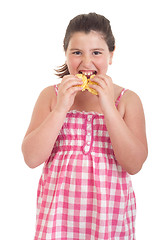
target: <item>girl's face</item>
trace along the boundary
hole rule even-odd
[[[91,31],[91,32],[87,34],[83,32],[77,32],[73,34],[69,42],[68,47],[66,53],[66,63],[68,67],[70,74],[75,75],[78,73],[82,73],[86,75],[87,76],[94,74],[106,74],[108,67],[112,62],[113,52],[109,52],[108,46],[100,33],[93,31]]]

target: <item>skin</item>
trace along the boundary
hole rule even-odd
[[[70,40],[66,53],[66,63],[67,63],[70,75],[64,76],[59,86],[58,96],[56,96],[53,85],[42,91],[35,105],[31,121],[28,129],[23,141],[22,150],[25,161],[29,167],[33,168],[38,166],[48,159],[59,132],[65,120],[67,112],[74,109],[81,111],[92,111],[104,114],[104,119],[109,133],[116,158],[120,165],[130,174],[135,174],[140,171],[148,153],[145,126],[144,112],[140,98],[133,92],[129,90],[123,95],[117,108],[115,105],[115,101],[122,91],[122,87],[115,85],[110,77],[106,75],[109,65],[112,64],[113,52],[109,52],[108,46],[100,33],[92,31],[87,34],[80,32],[74,33]],[[80,87],[76,86],[83,83],[75,75],[81,72],[95,72],[96,76],[92,80],[99,84],[90,86],[98,92],[98,96],[92,94],[87,91],[82,92]]]

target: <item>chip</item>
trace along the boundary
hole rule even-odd
[[[98,95],[98,92],[94,89],[89,87],[89,85],[94,85],[94,84],[98,85],[98,84],[90,80],[95,77],[95,75],[91,75],[89,79],[87,79],[87,77],[83,74],[77,74],[76,76],[81,79],[82,79],[83,83],[82,85],[77,85],[82,87],[82,91],[88,90],[89,92],[95,95]]]

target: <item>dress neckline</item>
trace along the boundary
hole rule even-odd
[[[81,111],[74,109],[71,110],[67,113],[70,114],[68,113],[72,114],[70,113],[77,114],[75,113],[86,115],[94,115],[103,116],[104,118],[104,114],[102,113],[97,112],[93,111]]]

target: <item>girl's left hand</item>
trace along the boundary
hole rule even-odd
[[[111,108],[113,108],[115,107],[114,90],[114,86],[111,77],[110,77],[107,75],[97,75],[90,81],[93,81],[97,83],[99,85],[90,85],[91,88],[95,89],[98,93],[99,100],[101,108],[103,112],[104,113]]]

